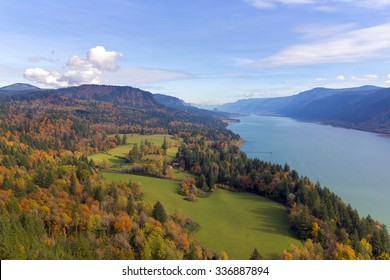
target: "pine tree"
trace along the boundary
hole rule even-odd
[[[168,215],[164,207],[160,201],[157,201],[154,206],[152,212],[152,217],[158,221],[159,221],[162,223],[166,221],[168,217]]]
[[[120,145],[122,142],[122,140],[120,136],[118,135],[120,134],[116,134],[115,136],[117,144],[118,145]]]
[[[161,147],[163,149],[164,153],[164,155],[166,155],[168,148],[168,144],[166,140],[166,137],[164,137],[164,139],[163,143]]]
[[[124,134],[122,140],[122,145],[127,145],[127,136],[128,135]]]
[[[70,178],[70,184],[69,191],[70,189],[70,194],[73,195],[76,193],[76,177],[73,173]]]
[[[257,248],[255,248],[252,253],[250,257],[250,260],[260,260],[262,259],[262,255],[258,252]]]
[[[103,192],[103,188],[100,186],[98,186],[95,190],[95,200],[99,201],[100,203],[103,200],[104,196]]]
[[[168,165],[166,160],[163,161],[162,169],[162,173],[165,178],[167,174],[167,169]]]

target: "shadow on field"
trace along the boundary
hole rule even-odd
[[[283,207],[283,206],[276,203],[263,197],[260,198],[264,201],[259,201],[259,197],[253,196],[239,197],[243,200],[247,200],[258,201],[259,206],[254,209],[250,209],[250,213],[255,214],[258,219],[259,219],[259,223],[254,227],[248,227],[251,229],[259,231],[266,233],[277,234],[283,236],[290,237],[294,236],[293,231],[289,228],[289,224],[287,215],[287,211]]]

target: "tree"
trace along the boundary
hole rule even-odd
[[[292,227],[297,233],[300,238],[305,239],[309,238],[312,234],[312,221],[309,208],[305,205],[298,204],[300,205],[293,206],[291,210],[289,215],[290,221]]]
[[[109,167],[109,163],[107,159],[105,158],[104,158],[101,163],[101,167],[104,169],[107,169]]]
[[[355,253],[354,249],[349,245],[345,245],[340,243],[336,243],[336,247],[334,253],[334,259],[339,260],[357,260],[358,258]]]
[[[70,192],[71,195],[75,195],[77,186],[76,181],[77,180],[75,175],[73,173],[70,178],[70,184],[69,188]]]
[[[208,191],[209,189],[208,185],[207,184],[205,176],[202,173],[201,175],[197,181],[197,186],[200,190],[201,189],[205,191]]]
[[[262,255],[258,252],[257,248],[255,248],[252,253],[250,257],[250,260],[259,260],[263,259]]]
[[[166,221],[168,217],[168,215],[164,207],[160,201],[157,201],[154,206],[152,212],[152,217],[158,221],[159,221],[162,223]]]
[[[122,139],[122,143],[120,144],[124,145],[127,145],[127,136],[128,135],[124,134]]]
[[[164,153],[164,155],[166,155],[168,148],[168,144],[165,136],[163,142],[163,143],[161,147],[163,149]]]
[[[127,208],[126,206],[127,213],[130,217],[134,215],[135,211],[134,207],[133,200],[132,196],[130,195],[127,200]]]
[[[382,252],[381,247],[382,249],[382,243],[379,231],[377,229],[373,234],[371,243],[372,245],[372,254],[376,257],[380,256]]]
[[[303,247],[302,246],[298,246],[295,244],[291,244],[289,248],[283,251],[282,256],[281,254],[281,259],[286,260],[323,260],[324,258],[324,251],[322,247],[319,243],[314,243],[311,239],[307,239]]]
[[[100,201],[98,202],[102,202],[104,197],[103,189],[102,186],[98,186],[95,190],[94,194],[95,200]]]
[[[131,163],[132,163],[140,159],[140,152],[138,148],[138,144],[136,143],[135,143],[132,148],[129,152],[129,154],[128,158]]]
[[[122,143],[122,139],[121,138],[119,135],[120,134],[116,134],[115,136],[117,145],[120,145]]]
[[[132,226],[132,222],[129,216],[125,212],[121,211],[119,211],[116,216],[114,222],[114,229],[116,233],[119,233],[128,232],[131,230]]]
[[[168,165],[166,160],[163,161],[162,169],[162,173],[165,178],[166,176],[168,173],[167,174],[167,169]]]

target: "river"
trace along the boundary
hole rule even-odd
[[[370,214],[372,218],[385,223],[390,229],[390,138],[372,133],[357,130],[334,127],[315,123],[302,122],[285,117],[249,115],[251,116],[240,117],[240,123],[230,124],[228,128],[241,136],[246,141],[240,149],[250,157],[282,164],[288,163],[292,169],[296,169],[301,176],[306,176],[314,182],[319,181],[322,186],[326,186],[357,210],[362,217]]]

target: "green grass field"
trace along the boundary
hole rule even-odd
[[[167,141],[172,143],[172,147],[167,150],[167,157],[172,159],[177,154],[178,147],[174,147],[180,145],[181,140],[177,139],[173,139],[171,135],[157,134],[151,135],[131,134],[127,134],[127,145],[122,145],[110,150],[109,153],[115,156],[126,157],[129,151],[136,142],[139,146],[141,142],[147,140],[157,146],[161,147],[166,136]],[[116,135],[109,135],[109,137],[113,137]],[[123,134],[118,134],[122,137],[123,137]]]
[[[103,172],[104,178],[109,181],[118,180],[139,182],[143,185],[144,200],[153,202],[160,200],[166,207],[169,212],[180,211],[200,224],[200,230],[195,234],[195,238],[205,246],[213,250],[226,250],[230,259],[248,259],[255,246],[265,259],[276,259],[280,253],[292,243],[299,244],[300,242],[290,232],[285,208],[280,205],[265,198],[248,193],[236,193],[223,190],[218,190],[209,197],[200,199],[196,202],[187,201],[177,193],[178,182],[162,179],[141,176]]]
[[[93,159],[96,164],[100,165],[103,159],[107,159],[109,167],[119,164],[125,163],[125,159],[121,159],[127,157],[129,152],[132,148],[136,142],[139,146],[141,142],[147,140],[152,143],[160,147],[163,142],[165,136],[167,141],[172,143],[172,147],[167,150],[167,156],[153,155],[148,155],[143,158],[143,160],[152,160],[150,161],[164,160],[164,159],[170,162],[174,159],[178,150],[181,140],[177,139],[172,139],[172,135],[165,135],[161,134],[151,135],[127,134],[127,145],[120,145],[114,148],[109,150],[105,153],[99,153],[89,156],[90,159]],[[116,135],[110,135],[107,137],[113,137]],[[120,137],[123,137],[123,134],[120,134]]]
[[[102,163],[103,159],[107,159],[108,163],[108,167],[112,167],[114,165],[120,164],[125,162],[125,160],[123,159],[118,158],[110,154],[102,153],[96,153],[98,154],[94,154],[87,157],[95,162],[95,164],[99,165]]]

